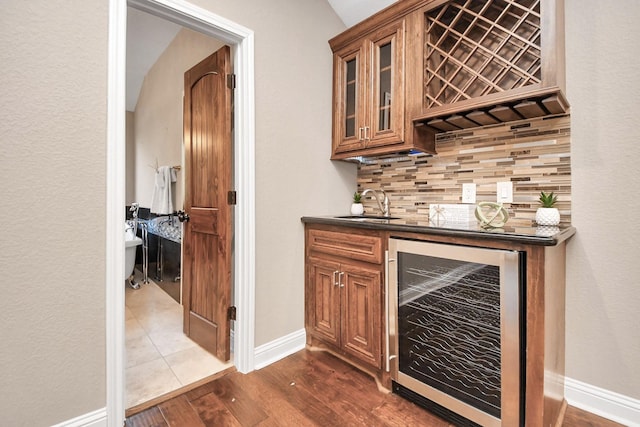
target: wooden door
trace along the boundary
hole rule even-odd
[[[381,274],[378,269],[362,267],[343,263],[340,268],[343,273],[340,283],[342,287],[341,291],[342,305],[342,343],[343,349],[352,355],[376,367],[381,369],[381,346],[382,340],[381,327],[382,312],[381,289],[382,285]]]
[[[185,73],[184,82],[185,209],[191,220],[185,223],[183,238],[183,285],[184,333],[222,361],[230,360],[230,322],[229,317],[231,286],[232,207],[228,204],[228,193],[231,189],[232,153],[231,120],[232,108],[232,90],[227,83],[230,72],[230,48],[226,45]]]
[[[310,257],[308,261],[308,277],[307,282],[311,288],[308,296],[309,300],[306,302],[309,306],[308,312],[310,317],[309,322],[310,331],[318,338],[338,346],[340,345],[340,289],[339,284],[340,264],[335,262],[319,258]]]

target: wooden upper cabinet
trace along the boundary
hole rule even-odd
[[[334,155],[370,148],[403,143],[404,124],[404,20],[384,28],[362,39],[356,40],[334,53],[334,142],[333,151]]]
[[[549,115],[567,113],[569,106],[564,95],[564,57],[563,0],[486,0],[480,1],[452,0],[447,2],[426,2],[423,8],[414,12],[406,21],[421,42],[412,44],[412,51],[407,54],[408,66],[417,69],[422,76],[420,90],[411,93],[418,96],[408,100],[410,112],[415,122],[427,125],[437,131],[447,131]]]
[[[340,153],[363,149],[365,145],[363,135],[366,120],[364,116],[366,111],[365,82],[367,78],[365,60],[365,45],[359,41],[334,54],[334,84],[333,153]]]
[[[565,97],[564,0],[400,0],[328,41],[334,54],[332,159],[345,159],[405,152],[415,150],[434,154],[436,133],[551,115],[568,113],[569,105]]]
[[[415,149],[423,152],[434,153],[434,133],[414,132],[412,120],[406,113],[406,93],[407,60],[406,47],[408,42],[405,17],[407,4],[420,4],[415,0],[404,0],[397,3],[339,35],[329,41],[334,54],[333,87],[333,126],[332,159],[348,159],[360,156],[372,156],[403,152]]]

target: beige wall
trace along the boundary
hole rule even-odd
[[[133,112],[127,111],[126,114],[126,165],[125,169],[126,173],[126,180],[125,203],[128,206],[137,201],[135,195],[135,183],[136,181],[135,176],[136,172],[135,163],[136,158],[134,124],[135,117]]]
[[[638,122],[640,92],[638,42],[640,38],[640,1],[622,0],[610,3],[593,0],[566,0],[567,93],[571,106],[573,192],[572,197],[572,220],[578,232],[568,245],[566,366],[568,377],[638,399],[640,395],[640,324],[638,318],[640,299],[640,222],[637,217],[640,207],[640,169],[638,165],[640,150],[640,129]]]
[[[184,81],[184,72],[220,48],[224,43],[188,29],[182,29],[162,54],[144,79],[134,114],[134,166],[135,176],[132,183],[127,183],[127,189],[133,186],[134,197],[141,207],[150,208],[154,185],[154,169],[149,165],[164,165],[173,166],[182,164],[183,131],[182,120],[182,105]],[[173,202],[174,210],[183,209],[184,172],[180,171],[177,174],[177,181],[173,186]]]
[[[304,300],[304,236],[300,216],[343,211],[350,202],[350,195],[355,189],[355,165],[329,162],[331,126],[331,74],[332,60],[328,39],[343,30],[344,26],[324,0],[302,2],[260,1],[243,0],[234,2],[201,1],[199,5],[219,15],[252,29],[255,33],[256,111],[256,347],[303,328]],[[205,37],[183,29],[158,61],[145,80],[135,113],[136,139],[136,175],[135,196],[142,206],[150,206],[153,174],[148,166],[158,154],[160,164],[180,164],[181,147],[174,142],[182,140],[181,105],[171,101],[177,96],[182,97],[182,82],[178,93],[168,88],[167,82],[178,77],[188,68],[176,64],[193,64],[218,47],[206,48]],[[181,182],[177,182],[176,200],[182,200]]]
[[[0,3],[0,80],[3,92],[0,102],[0,199],[5,212],[5,225],[0,243],[2,282],[0,343],[0,424],[42,426],[53,424],[105,407],[105,178],[106,138],[107,2],[94,0],[59,2],[37,1]],[[639,211],[638,132],[637,122],[639,87],[635,71],[640,69],[637,47],[640,6],[635,0],[620,0],[615,7],[593,0],[567,0],[568,96],[572,105],[572,218],[578,232],[568,246],[567,373],[569,377],[640,399],[640,343],[637,316],[640,264],[638,260],[639,223],[634,215]],[[342,212],[356,186],[355,166],[330,161],[331,58],[327,40],[343,27],[324,0],[293,1],[199,0],[194,2],[256,31],[256,120],[257,258],[256,345],[267,343],[303,327],[303,236],[300,215]]]
[[[0,1],[0,82],[2,86],[0,100],[0,198],[5,224],[0,241],[0,266],[2,289],[0,301],[0,426],[47,426],[105,407],[105,263],[107,51],[108,2],[96,0],[52,1],[37,0],[28,2]]]
[[[330,161],[332,59],[328,39],[345,29],[325,0],[288,1],[278,0],[261,1],[251,0],[226,1],[220,0],[199,0],[194,3],[253,30],[255,34],[256,109],[256,326],[255,343],[258,347],[304,327],[304,236],[300,216],[344,212],[356,187],[355,165]]]
[[[47,426],[105,407],[105,272],[106,104],[108,24],[107,2],[85,1],[57,2],[2,3],[0,7],[0,35],[3,46],[13,46],[0,51],[3,90],[0,126],[2,141],[2,204],[11,211],[0,245],[2,249],[3,296],[0,300],[2,319],[0,355],[1,384],[0,425]],[[214,12],[255,30],[256,54],[257,291],[256,342],[257,346],[303,328],[303,230],[299,219],[302,215],[326,213],[347,202],[355,186],[355,166],[329,162],[331,94],[331,54],[326,40],[344,28],[326,2],[247,1],[204,3]]]

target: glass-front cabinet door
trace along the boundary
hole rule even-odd
[[[366,143],[368,147],[398,143],[403,142],[404,98],[404,20],[396,25],[386,28],[378,34],[376,38],[371,41],[369,48],[371,59],[371,92],[370,96],[371,102],[369,127],[366,133]]]
[[[361,42],[346,48],[334,55],[334,98],[333,151],[339,153],[362,149],[365,145],[364,132],[366,124],[365,111],[366,99],[365,95],[366,85],[365,47]]]
[[[334,54],[334,91],[333,154],[342,153],[403,142],[404,96],[404,20],[395,25],[388,26],[364,39],[349,45]]]

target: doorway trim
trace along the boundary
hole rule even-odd
[[[234,324],[233,355],[235,368],[244,374],[254,369],[255,299],[255,107],[254,34],[251,30],[201,8],[181,0],[109,0],[108,82],[107,95],[106,256],[106,386],[107,422],[109,426],[122,426],[124,419],[125,368],[124,289],[121,279],[124,275],[124,237],[122,225],[125,220],[125,119],[126,115],[125,100],[127,5],[224,41],[234,47],[234,70],[238,81],[235,95],[234,156],[234,179],[237,192],[237,201],[234,218],[234,301],[237,308],[237,319]]]

